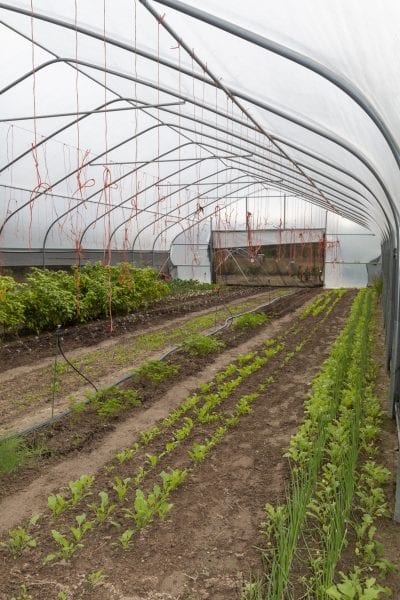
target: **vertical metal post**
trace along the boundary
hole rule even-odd
[[[399,446],[397,450],[398,455],[397,460],[396,492],[395,497],[395,502],[394,519],[396,522],[400,522],[400,432],[400,415],[399,404],[397,401],[395,404],[395,414],[397,431],[398,445]]]
[[[283,207],[283,230],[287,229],[286,228],[286,194],[284,194],[284,199],[283,197],[284,202]]]
[[[211,279],[211,283],[215,284],[216,282],[216,275],[214,267],[214,254],[213,233],[213,220],[211,216],[210,218],[210,232],[209,249],[210,261]]]
[[[51,415],[51,421],[52,423],[54,418],[55,398],[57,385],[58,375],[57,370],[58,358],[60,350],[60,346],[61,326],[59,325],[56,330],[55,335],[55,352],[53,368],[52,392]]]

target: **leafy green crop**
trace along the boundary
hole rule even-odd
[[[177,365],[170,364],[160,360],[149,360],[143,364],[140,368],[133,372],[143,377],[147,378],[156,383],[160,382],[164,380],[172,377],[178,372],[179,368]]]
[[[29,459],[31,455],[31,451],[26,445],[22,437],[12,437],[0,441],[0,474],[8,474],[12,472],[23,463]]]
[[[203,335],[199,334],[193,334],[182,343],[182,349],[190,355],[194,355],[198,356],[203,355],[214,353],[220,350],[225,346],[224,342],[213,337]]]
[[[23,287],[21,284],[17,284],[13,278],[8,276],[0,276],[0,323],[4,329],[7,328],[17,327],[23,324],[25,307],[21,294]]]
[[[266,323],[269,319],[267,315],[260,313],[252,312],[254,313],[248,313],[236,318],[234,322],[235,327],[239,329],[251,328],[255,328],[261,325]]]
[[[100,491],[98,494],[100,500],[99,504],[93,503],[89,505],[95,514],[96,518],[99,523],[103,523],[110,518],[112,514],[116,509],[116,505],[110,503],[108,493],[104,491]]]
[[[169,287],[158,280],[156,271],[148,268],[140,269],[133,267],[129,262],[113,266],[109,265],[104,266],[99,262],[87,264],[81,268],[73,267],[71,272],[32,268],[24,284],[19,284],[10,276],[0,276],[0,323],[4,328],[15,327],[23,327],[36,332],[79,321],[87,321],[100,317],[107,317],[111,314],[128,314],[143,308],[169,294]]]
[[[23,527],[20,526],[14,529],[13,529],[8,532],[8,543],[0,542],[0,547],[10,548],[9,549],[13,557],[15,558],[21,554],[25,549],[34,548],[37,546],[37,541]]]
[[[89,401],[96,409],[98,416],[102,418],[112,418],[116,416],[122,411],[132,407],[138,407],[141,403],[137,392],[134,388],[126,389],[121,389],[115,386],[110,386],[112,387],[102,389],[92,394],[87,395]]]
[[[27,284],[22,291],[21,296],[24,306],[24,312],[25,324],[28,329],[38,332],[44,329],[55,328],[61,324],[66,324],[74,321],[76,314],[76,291],[73,277],[64,271],[49,271],[36,268],[32,268],[32,272],[27,277]]]

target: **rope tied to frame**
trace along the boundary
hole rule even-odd
[[[73,198],[78,192],[83,200],[82,191],[86,188],[93,187],[95,184],[95,178],[90,178],[86,180],[82,181],[81,176],[83,172],[87,165],[85,162],[87,158],[91,151],[87,149],[84,153],[82,158],[79,164],[78,169],[76,175],[77,184],[77,188],[73,194]]]

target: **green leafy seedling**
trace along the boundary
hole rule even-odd
[[[191,448],[188,452],[189,455],[195,463],[199,463],[204,461],[209,451],[209,446],[206,444],[202,444],[194,443]]]
[[[175,449],[179,444],[180,443],[176,441],[174,442],[167,442],[165,446],[165,450],[166,454],[169,454],[175,450]]]
[[[71,503],[73,507],[82,499],[90,494],[90,490],[95,480],[94,476],[88,475],[83,475],[77,480],[69,482],[69,487],[71,494]]]
[[[162,471],[160,475],[163,485],[163,491],[167,496],[173,491],[179,487],[186,479],[188,475],[187,469],[183,470],[175,469],[168,472]]]
[[[94,522],[86,520],[86,515],[84,512],[83,514],[76,516],[77,527],[70,527],[70,530],[76,542],[81,542],[84,535],[87,531],[93,528]]]
[[[153,511],[149,505],[147,500],[142,490],[137,488],[136,492],[134,504],[134,511],[127,511],[126,513],[133,517],[136,524],[138,530],[142,529],[148,525],[152,521],[153,517]]]
[[[112,487],[117,494],[118,498],[119,501],[123,501],[125,498],[130,485],[131,479],[130,477],[124,479],[120,478],[122,477],[116,476]]]
[[[57,544],[59,548],[59,550],[53,553],[48,554],[44,560],[45,564],[59,558],[65,559],[69,559],[76,553],[78,549],[83,547],[83,543],[78,543],[72,540],[69,540],[66,536],[55,530],[52,530],[52,536],[54,540]]]
[[[93,503],[89,505],[94,512],[99,523],[103,523],[109,518],[116,508],[116,504],[110,504],[109,497],[107,492],[101,491],[98,495],[100,498],[100,504]]]
[[[61,494],[57,494],[55,495],[49,495],[47,503],[49,508],[52,512],[54,517],[56,517],[69,508],[70,502],[65,499]]]
[[[86,581],[90,587],[94,589],[95,588],[102,584],[106,578],[106,576],[102,570],[98,570],[90,573],[86,576]]]
[[[127,530],[123,532],[121,536],[117,537],[121,545],[124,550],[128,549],[132,537],[134,533],[134,529],[127,529]]]
[[[9,540],[8,543],[1,542],[0,547],[8,548],[14,558],[20,555],[26,549],[34,548],[37,546],[37,542],[24,528],[20,527],[13,529],[8,532],[8,536]]]
[[[193,420],[189,417],[185,417],[185,424],[179,429],[175,431],[174,436],[175,441],[181,442],[182,441],[188,436],[193,428],[194,425]]]
[[[237,402],[235,409],[235,411],[236,415],[241,416],[246,415],[251,413],[252,409],[249,401],[243,397]]]
[[[140,466],[137,471],[137,473],[135,477],[134,478],[134,482],[135,486],[139,486],[141,482],[142,482],[146,475],[146,471],[143,466]]]
[[[120,464],[122,464],[126,461],[132,458],[135,452],[134,449],[130,448],[126,448],[115,454],[115,457]]]
[[[150,465],[151,467],[155,467],[157,464],[159,460],[159,456],[158,455],[146,454],[147,461]]]
[[[160,434],[160,429],[156,426],[150,429],[151,430],[141,432],[140,436],[142,441],[145,445],[149,444],[154,438]]]

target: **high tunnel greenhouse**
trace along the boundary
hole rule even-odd
[[[307,599],[400,597],[399,575],[394,572],[400,549],[400,461],[395,467],[400,436],[400,95],[400,3],[396,0],[283,0],[279,2],[193,0],[23,0],[0,3],[0,390],[1,539],[0,600],[31,598],[234,599]],[[24,566],[9,575],[10,559]],[[241,516],[232,526],[235,505]]]

